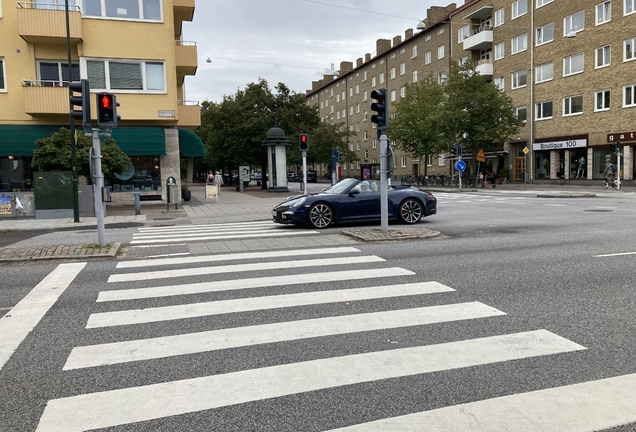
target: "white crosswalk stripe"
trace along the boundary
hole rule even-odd
[[[503,203],[516,203],[523,204],[531,197],[525,196],[512,196],[495,194],[495,195],[469,193],[458,193],[437,192],[433,194],[437,199],[439,203],[446,203],[459,202],[463,203],[476,202]]]
[[[108,342],[73,347],[62,370],[88,373],[102,367],[121,368],[167,359],[186,361],[190,355],[235,349],[252,350],[266,344],[311,343],[317,347],[330,346],[330,338],[366,334],[450,323],[464,327],[483,320],[511,320],[506,312],[477,301],[451,302],[455,289],[435,281],[421,281],[422,276],[402,267],[393,267],[380,257],[363,254],[359,248],[337,247],[308,250],[178,257],[120,263],[109,281],[124,287],[99,292],[97,303],[116,306],[114,310],[92,313],[87,321],[86,330],[110,328]],[[169,417],[323,390],[330,390],[425,374],[584,351],[586,347],[542,328],[523,329],[514,333],[498,332],[490,325],[487,336],[413,346],[339,354],[338,349],[327,349],[322,357],[204,376],[200,375],[141,385],[71,395],[48,401],[36,431],[80,431],[126,425]],[[636,421],[636,414],[630,409],[636,402],[633,392],[636,376],[627,376],[484,400],[365,423],[353,424],[340,430],[354,431],[419,430],[425,424],[426,430],[539,431],[571,430],[581,432]],[[274,310],[275,320],[257,324],[250,320],[240,325],[147,337],[129,337],[139,325],[153,325],[159,331],[163,322]],[[618,412],[611,420],[598,415],[590,422],[572,418],[576,403],[561,406],[556,403],[564,397],[591,406],[603,397],[609,410]],[[248,297],[183,303],[184,295],[239,291]],[[164,298],[159,307],[127,308],[129,301],[149,301]],[[346,306],[369,301],[385,310],[360,311]],[[433,303],[444,295],[442,304],[406,306],[405,300],[426,299]],[[294,269],[295,274],[264,276],[258,273],[273,269]],[[323,316],[293,318],[310,306],[325,306],[313,311]],[[154,285],[154,279],[181,278],[183,283]],[[263,295],[263,289],[285,287],[290,293]],[[328,271],[301,272],[316,266],[328,266]],[[134,287],[137,281],[149,281],[150,286]],[[126,270],[145,268],[152,270],[131,273]],[[218,274],[225,274],[226,280],[213,280]],[[261,289],[251,297],[249,289]],[[359,281],[362,287],[346,286]],[[184,280],[196,276],[198,282]],[[233,315],[240,323],[242,315]]]

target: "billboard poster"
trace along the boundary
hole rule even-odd
[[[12,215],[11,197],[10,195],[1,195],[0,198],[0,215]]]

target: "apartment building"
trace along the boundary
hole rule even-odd
[[[142,201],[166,201],[166,181],[170,177],[180,180],[180,160],[187,158],[204,156],[203,143],[192,131],[200,126],[200,112],[198,102],[185,102],[185,77],[195,75],[198,64],[196,43],[182,41],[182,24],[193,19],[196,0],[69,0],[69,22],[72,80],[89,79],[91,91],[91,108],[94,125],[96,120],[96,105],[94,93],[105,91],[115,93],[121,106],[117,110],[122,119],[111,134],[122,150],[131,157],[132,163],[127,171],[104,179],[114,204],[132,204],[134,200],[132,191],[140,191]],[[69,125],[68,60],[65,0],[41,0],[30,2],[0,0],[0,194],[18,194],[31,189],[33,178],[31,162],[35,141]]]
[[[314,83],[307,95],[308,102],[319,105],[329,97],[331,87],[357,84],[358,74],[373,65],[385,64],[384,72],[390,77],[386,83],[392,102],[400,99],[405,81],[425,78],[430,72],[442,83],[451,61],[462,63],[470,58],[477,66],[478,72],[512,97],[516,113],[526,122],[518,134],[498,152],[487,154],[487,166],[495,172],[504,167],[510,168],[511,180],[522,182],[525,174],[534,181],[568,180],[573,182],[601,178],[608,154],[615,163],[617,156],[609,151],[611,143],[620,141],[622,153],[621,167],[626,181],[634,178],[634,147],[636,143],[636,15],[636,0],[581,0],[573,3],[560,0],[468,0],[462,5],[428,9],[423,30],[414,34],[408,29],[402,42],[400,37],[394,38],[390,48],[366,59],[349,70],[341,66],[341,72]],[[397,152],[394,176],[423,173],[422,164],[426,163],[429,173],[447,172],[452,168],[442,155],[428,155],[427,161],[418,161]],[[372,129],[363,122],[355,142]],[[371,147],[361,146],[358,154],[362,161]],[[341,119],[350,127],[355,118],[347,116]],[[349,175],[358,176],[360,172],[350,168]],[[367,111],[371,105],[368,101],[363,107]],[[321,116],[325,119],[327,113],[321,108]],[[373,87],[362,86],[362,92]]]

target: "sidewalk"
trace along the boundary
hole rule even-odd
[[[0,247],[0,262],[20,261],[41,259],[114,258],[129,241],[121,235],[117,236],[117,230],[107,229],[114,224],[119,224],[125,227],[144,226],[243,222],[271,220],[271,209],[291,195],[299,194],[299,191],[291,187],[289,192],[279,193],[271,193],[251,184],[242,194],[233,187],[225,187],[221,189],[218,201],[205,202],[205,184],[195,183],[188,186],[192,196],[191,200],[178,206],[154,205],[141,205],[141,215],[136,215],[134,206],[108,206],[105,221],[110,243],[101,248],[97,243],[97,221],[95,217],[81,217],[79,223],[75,223],[73,218],[61,219],[0,219],[0,236],[7,232],[40,230],[56,233],[47,245],[38,244],[25,247]],[[556,197],[601,196],[636,192],[636,185],[626,184],[621,191],[612,190],[604,191],[600,188],[600,182],[590,182],[590,185],[581,184],[573,185],[512,183],[499,185],[494,188],[465,189],[432,187],[425,189],[432,192],[481,194],[510,193],[536,194],[541,197]],[[396,239],[389,234],[391,240]]]

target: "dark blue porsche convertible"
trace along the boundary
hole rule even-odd
[[[279,223],[304,225],[317,229],[325,228],[335,223],[380,220],[381,215],[380,204],[380,182],[376,180],[368,180],[362,181],[351,178],[347,178],[317,194],[292,196],[272,210],[273,221]],[[398,220],[403,223],[412,224],[417,223],[422,218],[436,213],[436,198],[430,193],[411,186],[403,186],[395,185],[388,188],[388,220]]]

